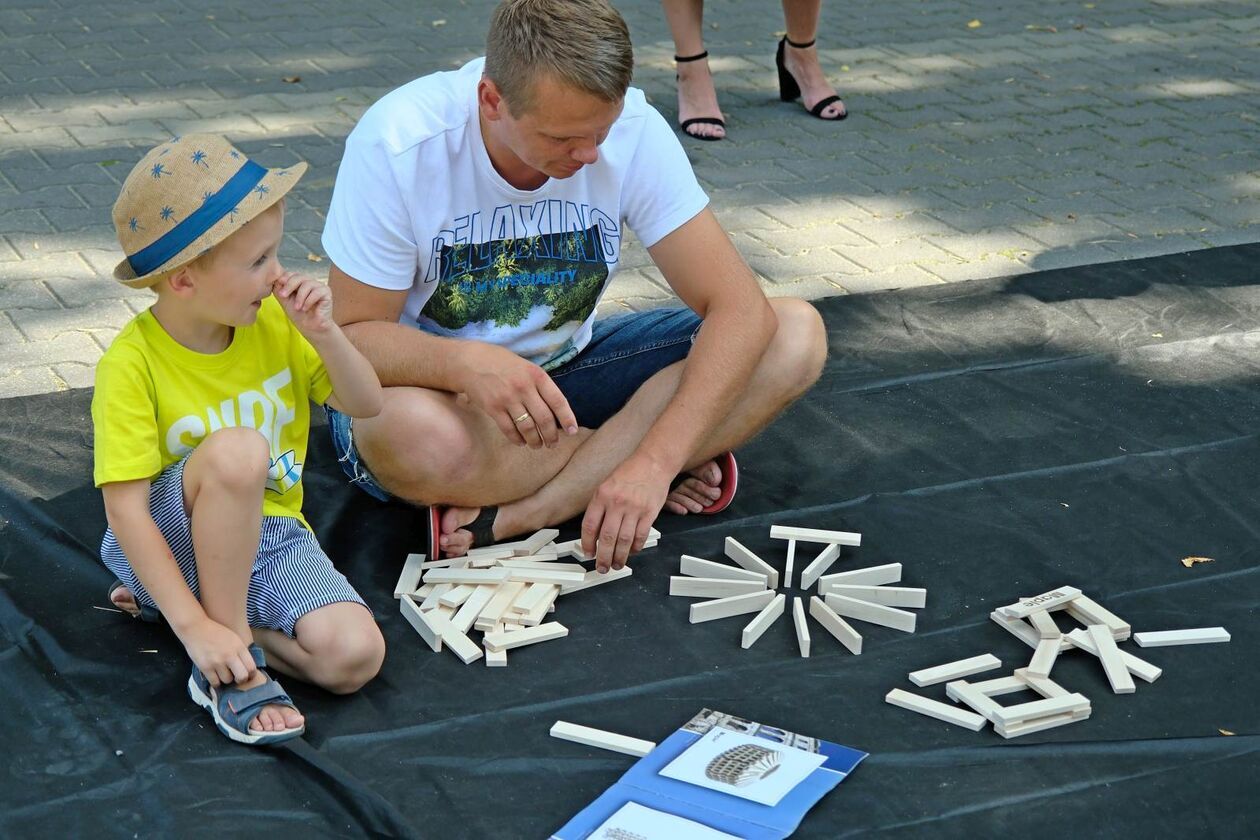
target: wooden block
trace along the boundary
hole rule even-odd
[[[533,556],[527,558],[499,560],[495,561],[501,566],[511,569],[515,568],[541,570],[551,570],[567,572],[584,575],[587,570],[580,565],[573,563],[563,563],[546,560],[535,560]]]
[[[428,596],[436,587],[436,584],[423,584],[411,594],[422,600]]]
[[[1061,638],[1062,633],[1058,626],[1048,611],[1037,611],[1030,614],[1028,618],[1034,628],[1037,632],[1040,639],[1053,639],[1057,640]]]
[[[1013,693],[1029,689],[1029,684],[1015,676],[1006,676],[971,684],[978,690],[990,697]]]
[[[835,584],[848,585],[852,584],[863,585],[879,585],[900,582],[902,575],[902,563],[893,563],[879,566],[870,567],[822,576],[819,578],[820,588]]]
[[[548,584],[542,598],[531,610],[520,616],[517,620],[525,626],[535,626],[541,624],[544,618],[551,610],[553,603],[560,593],[560,586],[552,584]]]
[[[415,592],[420,583],[425,555],[421,554],[409,554],[405,562],[394,590],[394,599],[401,599],[403,595]]]
[[[994,713],[1002,707],[974,685],[964,680],[958,680],[947,683],[946,688],[947,696],[955,702],[963,703],[988,720],[994,720]]]
[[[475,590],[476,586],[465,584],[461,584],[453,588],[446,593],[439,597],[439,603],[446,606],[457,607],[464,603]]]
[[[559,531],[555,529],[541,529],[526,539],[518,542],[513,549],[513,554],[517,556],[532,555],[539,551],[559,536]]]
[[[449,620],[453,617],[456,611],[456,608],[445,605],[439,603],[431,612]]]
[[[776,593],[770,589],[762,591],[695,603],[690,606],[689,620],[692,624],[760,611],[774,600]]]
[[[1033,656],[1027,668],[1028,673],[1041,677],[1048,677],[1060,652],[1060,644],[1059,639],[1040,639],[1037,645]]]
[[[517,597],[509,607],[509,613],[528,613],[539,603],[543,601],[546,594],[553,588],[558,593],[560,585],[541,583],[532,583]]]
[[[472,627],[481,612],[498,591],[499,586],[493,585],[485,585],[477,587],[451,619],[452,625],[462,633],[467,633]]]
[[[1131,625],[1107,610],[1095,601],[1082,595],[1067,603],[1067,612],[1087,627],[1094,624],[1101,624],[1107,626],[1113,637],[1117,641],[1130,638],[1131,632]]]
[[[1024,599],[1014,604],[998,608],[997,612],[1008,618],[1025,618],[1033,612],[1049,610],[1080,597],[1081,593],[1079,589],[1065,586],[1028,599]]]
[[[758,581],[762,583],[763,587],[768,586],[768,576],[762,573],[682,554],[680,562],[680,573],[684,575],[703,578],[749,581]]]
[[[806,542],[836,544],[855,547],[861,545],[861,534],[851,532],[835,531],[782,526],[771,526],[771,538],[778,539],[798,540]]]
[[[485,653],[485,662],[487,667],[507,667],[507,650],[491,651],[487,650]]]
[[[1229,642],[1232,638],[1226,628],[1216,627],[1163,631],[1146,631],[1133,634],[1133,638],[1140,647],[1155,647]]]
[[[424,599],[419,606],[422,611],[427,611],[435,609],[439,606],[440,597],[453,588],[453,585],[448,583],[433,584],[433,589]]]
[[[1045,717],[1067,713],[1073,713],[1090,710],[1090,704],[1088,698],[1075,692],[1064,696],[1048,698],[1001,708],[994,712],[995,722],[1007,727]]]
[[[492,630],[495,624],[503,620],[510,606],[528,585],[523,582],[508,582],[499,586],[492,597],[478,614],[474,622],[474,627],[483,631]]]
[[[1036,631],[1029,623],[1022,619],[1010,619],[995,610],[990,614],[990,618],[1001,627],[1014,635],[1030,647],[1035,649],[1041,640]]]
[[[1007,739],[1030,734],[1085,720],[1090,717],[1090,713],[1087,711],[1082,713],[1065,713],[1036,719],[1025,723],[1008,726],[995,723],[994,730]]]
[[[568,629],[557,621],[543,624],[507,633],[500,633],[490,632],[485,634],[483,641],[487,650],[505,650],[564,637],[568,635]]]
[[[840,544],[828,544],[802,572],[800,580],[800,588],[809,589],[831,566],[840,555]]]
[[[855,655],[860,655],[862,647],[862,637],[846,622],[817,597],[810,597],[809,612],[828,632]]]
[[[681,576],[671,576],[669,594],[673,596],[690,597],[719,598],[765,590],[764,582],[708,578],[700,578]]]
[[[1088,633],[1096,648],[1097,654],[1113,692],[1117,694],[1133,693],[1136,688],[1126,665],[1120,656],[1120,652],[1108,626],[1103,624],[1093,624],[1088,627]]]
[[[988,722],[982,716],[899,689],[894,688],[885,697],[886,702],[948,723],[966,728],[972,731],[979,731]]]
[[[580,538],[562,543],[556,544],[557,557],[572,557],[584,561],[589,561],[595,558],[588,556],[582,551]]]
[[[801,657],[806,658],[810,657],[810,648],[811,640],[803,600],[799,598],[793,598],[793,619]]]
[[[626,566],[619,570],[613,570],[603,573],[596,571],[590,571],[585,574],[581,583],[562,584],[560,594],[565,595],[592,587],[612,582],[632,575],[633,571],[630,566]]]
[[[418,605],[410,594],[404,594],[400,599],[400,609],[403,616],[413,627],[435,653],[442,650],[440,618],[435,615],[428,615],[421,611]]]
[[[741,641],[741,647],[748,650],[778,618],[782,616],[785,609],[786,595],[780,593],[753,618],[743,629]]]
[[[553,584],[580,583],[584,581],[586,574],[585,570],[575,572],[562,570],[544,569],[521,569],[508,567],[508,580],[529,583],[549,583]]]
[[[841,595],[859,600],[896,607],[923,608],[926,602],[926,590],[921,588],[832,584],[825,594]]]
[[[910,612],[854,599],[841,595],[827,595],[823,598],[827,606],[840,616],[888,627],[904,632],[912,633],[915,631],[916,615]]]
[[[777,589],[779,578],[777,570],[770,566],[732,537],[727,537],[725,543],[725,554],[743,568],[766,575],[769,589]]]
[[[638,757],[644,757],[655,748],[656,744],[650,741],[630,737],[562,721],[557,721],[550,730],[550,736],[586,745]]]
[[[478,557],[470,558],[463,565],[464,568],[474,569],[483,568],[491,568],[496,566],[503,562],[500,558],[490,557]]]
[[[789,540],[783,578],[785,587],[791,587],[794,574],[794,567],[796,548],[796,540]]]
[[[1001,666],[1001,661],[991,653],[981,655],[911,672],[907,677],[915,686],[923,687],[953,680],[957,680]]]
[[[1123,650],[1119,650],[1120,655],[1130,673],[1148,682],[1154,682],[1162,673],[1162,669]],[[1087,630],[1080,628],[1065,634],[1064,638],[1077,648],[1098,656],[1097,648]]]
[[[508,558],[514,556],[513,551],[520,543],[504,543],[481,547],[475,547],[469,550],[464,558],[483,557]]]
[[[466,635],[449,624],[442,630],[442,640],[450,650],[466,664],[470,664],[483,656],[483,650]]]
[[[428,572],[425,576],[425,581],[431,583],[469,584],[478,585],[482,584],[501,583],[508,580],[509,573],[507,568],[497,568],[483,569],[469,569],[465,568],[435,569]]]
[[[427,570],[433,568],[447,568],[452,566],[453,562],[453,558],[448,558],[446,559],[422,562],[419,567],[423,570]],[[414,556],[424,556],[422,555],[409,555],[409,557]]]
[[[1071,693],[1050,678],[1033,674],[1025,667],[1014,671],[1015,677],[1023,681],[1033,690],[1045,698],[1063,697]]]

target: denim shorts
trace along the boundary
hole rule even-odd
[[[687,357],[701,324],[701,319],[688,308],[664,308],[641,312],[624,314],[596,321],[588,344],[575,358],[548,373],[566,398],[580,425],[585,428],[597,428],[618,412],[650,376]],[[375,479],[361,460],[353,440],[352,418],[325,405],[335,453],[350,482],[378,500],[387,501],[393,497]]]

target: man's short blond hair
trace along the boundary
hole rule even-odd
[[[484,73],[499,89],[513,114],[519,117],[533,107],[534,81],[544,75],[610,103],[623,98],[630,83],[633,70],[633,52],[627,25],[619,13],[605,0],[504,0],[493,13],[488,32]]]

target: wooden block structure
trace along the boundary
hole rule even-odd
[[[493,632],[485,634],[482,641],[487,650],[495,651],[506,650],[526,645],[562,638],[568,635],[568,629],[563,625],[557,622],[551,622],[510,632]]]
[[[645,756],[655,748],[655,742],[630,737],[563,721],[557,721],[550,730],[550,736],[584,745],[639,757]]]
[[[959,680],[947,683],[947,696],[956,702],[962,703],[993,723],[996,732],[1007,739],[1042,731],[1086,719],[1090,714],[1090,702],[1082,695],[1069,692],[1049,679],[1029,674],[1026,669],[1018,669],[1013,676],[975,683]],[[1043,699],[1005,707],[994,701],[993,697],[1025,690],[1030,689],[1040,695]]]
[[[1161,676],[1163,670],[1125,651],[1119,650],[1120,659],[1131,674],[1147,682],[1153,682]],[[1075,629],[1064,637],[1075,647],[1097,656],[1099,652],[1089,632],[1083,629]]]
[[[408,554],[399,578],[394,590],[394,599],[401,599],[404,594],[414,593],[419,586],[425,560],[425,554]]]
[[[1081,595],[1080,590],[1073,587],[1060,587],[1060,588],[1031,598],[1023,599],[1015,604],[998,608],[998,612],[1008,618],[1016,619],[1025,618],[1033,612],[1043,611],[1064,605]]]
[[[1119,650],[1108,626],[1103,624],[1095,624],[1088,627],[1088,634],[1095,647],[1106,676],[1115,694],[1134,693],[1135,687],[1127,666],[1121,658]]]
[[[1031,661],[1027,667],[1029,673],[1042,677],[1049,677],[1060,651],[1060,640],[1056,638],[1041,638],[1038,643]]]
[[[838,615],[844,617],[888,627],[904,632],[913,633],[916,625],[916,615],[910,612],[860,600],[841,595],[829,595],[824,596],[825,604]]]
[[[1230,642],[1231,637],[1226,628],[1218,627],[1188,629],[1165,631],[1146,631],[1133,634],[1132,638],[1141,647],[1157,647],[1177,645],[1187,645]]]

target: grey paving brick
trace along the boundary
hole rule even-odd
[[[940,285],[943,281],[916,265],[909,264],[888,267],[880,271],[855,274],[840,274],[827,278],[846,292],[856,294],[922,286]]]
[[[119,330],[133,317],[132,313],[121,300],[97,300],[72,308],[61,308],[29,309],[17,308],[7,310],[9,317],[26,338],[32,342],[49,341],[64,335],[77,333],[90,334],[97,330],[105,328]]]

